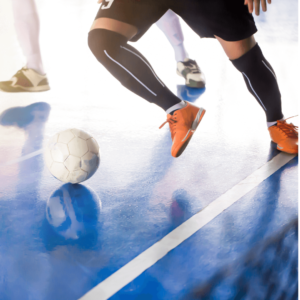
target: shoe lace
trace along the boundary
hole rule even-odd
[[[186,62],[183,62],[184,65],[189,68],[190,72],[194,74],[198,73],[202,73],[201,72],[200,68],[196,62],[197,61],[191,60],[190,60]]]
[[[192,74],[196,74],[201,73],[199,69],[198,70],[196,69],[192,69],[191,72]]]
[[[24,71],[28,70],[26,66],[22,67],[20,70],[19,69],[16,73],[13,77],[23,72]]]
[[[167,120],[158,128],[160,129],[167,123],[169,123],[171,134],[172,136],[174,136],[172,135],[176,133],[175,129],[176,131],[176,122],[177,124],[176,116],[174,115],[167,115]]]
[[[280,129],[289,137],[298,137],[298,127],[291,123],[286,123],[286,120],[290,119],[291,118],[296,117],[298,116],[295,116],[282,120],[277,121],[277,125],[279,129]]]

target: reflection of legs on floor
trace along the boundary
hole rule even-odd
[[[184,38],[181,27],[180,23],[179,18],[172,10],[168,10],[156,23],[157,25],[163,32],[168,39],[174,50],[175,54],[175,58],[177,62],[177,74],[185,78],[186,80],[186,85],[190,87],[201,88],[205,87],[205,80],[204,75],[195,61],[190,59],[184,45]]]
[[[3,82],[0,82],[0,90],[7,92],[37,92],[49,90],[49,86],[47,78],[44,71],[39,44],[39,20],[36,7],[34,0],[13,0],[12,3],[16,31],[19,42],[26,59],[26,66],[20,70],[13,76],[11,80]]]

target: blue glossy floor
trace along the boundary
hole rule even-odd
[[[182,22],[186,47],[191,58],[196,59],[207,78],[207,88],[198,90],[186,88],[181,78],[177,76],[173,51],[166,38],[155,25],[148,32],[135,46],[147,57],[160,77],[172,91],[182,98],[205,108],[207,112],[189,146],[181,157],[174,159],[170,154],[171,140],[168,127],[157,129],[165,120],[165,112],[132,94],[115,81],[94,58],[87,47],[87,34],[98,8],[96,1],[66,0],[38,1],[41,22],[41,49],[51,88],[50,92],[38,93],[0,94],[0,300],[37,300],[114,299],[186,299],[192,290],[216,274],[225,266],[237,264],[254,247],[273,236],[298,215],[298,157],[282,154],[271,144],[265,121],[264,113],[247,90],[242,77],[234,68],[226,57],[217,41],[210,39],[200,39]],[[275,1],[266,13],[256,19],[259,30],[256,37],[266,57],[276,71],[281,90],[285,117],[296,115],[299,94],[298,55],[297,51],[298,37],[297,0]],[[99,170],[92,178],[80,185],[64,185],[52,176],[45,165],[41,151],[51,136],[62,130],[73,127],[82,129],[93,135],[100,145],[101,161]],[[0,1],[0,81],[8,80],[23,64],[14,28],[10,1]],[[225,292],[214,299],[232,299]],[[195,227],[194,234],[185,233]],[[296,118],[291,120],[295,124],[299,122]]]

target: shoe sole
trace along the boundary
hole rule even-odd
[[[0,90],[4,92],[11,93],[28,92],[41,92],[50,90],[50,88],[47,84],[47,86],[34,87],[30,87],[26,88],[18,86],[16,87],[9,87],[0,84]]]
[[[181,77],[182,77],[186,80],[185,85],[192,88],[204,88],[205,86],[205,82],[201,81],[195,81],[191,79],[188,81],[177,69],[177,74]]]
[[[292,154],[298,154],[298,151],[296,151],[290,150],[292,151],[284,150],[279,148],[278,143],[277,146],[277,150],[278,150],[285,153]]]
[[[205,83],[203,82],[199,82],[192,80],[190,80],[188,84],[187,81],[185,85],[192,88],[203,88],[205,87]]]
[[[193,131],[192,135],[188,138],[182,146],[177,153],[175,157],[179,157],[184,151],[189,143],[194,134],[200,123],[206,111],[205,109],[201,108],[200,108],[195,119],[192,124],[191,129]],[[199,119],[198,117],[199,115]]]

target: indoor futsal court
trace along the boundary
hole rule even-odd
[[[36,0],[40,18],[40,42],[43,60],[51,90],[39,93],[0,93],[0,300],[98,300],[102,299],[169,300],[200,299],[293,300],[298,298],[298,155],[280,152],[270,140],[264,113],[247,89],[241,74],[235,70],[217,41],[213,39],[201,39],[181,20],[186,48],[191,58],[196,59],[206,78],[206,88],[192,88],[185,86],[184,79],[177,75],[173,49],[164,35],[155,24],[137,43],[132,43],[149,61],[158,75],[173,93],[184,100],[205,108],[206,114],[189,145],[180,157],[174,159],[169,152],[172,142],[168,127],[158,128],[167,119],[164,111],[127,90],[96,61],[87,44],[88,33],[99,7],[96,0]],[[255,36],[276,73],[280,86],[284,118],[298,115],[299,84],[298,35],[298,0],[274,0],[268,11],[255,18],[258,32]],[[96,174],[80,184],[65,184],[51,175],[46,164],[45,150],[51,137],[68,128],[77,128],[89,133],[100,146],[100,164]],[[24,59],[15,32],[11,0],[0,0],[0,81],[5,81],[24,65]],[[288,121],[298,126],[298,116]]]

